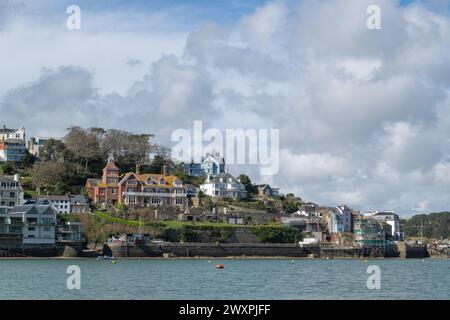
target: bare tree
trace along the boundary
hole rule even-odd
[[[36,188],[39,193],[42,187],[47,188],[56,184],[64,179],[66,172],[66,167],[63,163],[59,162],[49,161],[43,161],[35,164],[32,169],[30,173],[32,182]]]
[[[100,146],[96,134],[88,130],[76,126],[68,129],[68,132],[64,138],[64,141],[67,147],[73,154],[76,160],[77,164],[77,174],[80,161],[81,162],[84,161],[85,165],[86,172],[88,167],[88,162],[97,158],[100,156]]]

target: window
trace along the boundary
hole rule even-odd
[[[30,227],[29,226],[28,231],[35,231],[35,227]]]
[[[152,198],[151,203],[154,204],[161,204],[161,199],[159,198]]]
[[[183,203],[183,199],[179,198],[176,199],[176,204],[178,205],[182,205]]]
[[[46,225],[50,225],[54,223],[54,220],[51,218],[42,218],[42,224]]]
[[[51,227],[46,226],[46,227],[43,228],[43,231],[48,232],[52,231],[51,230]]]

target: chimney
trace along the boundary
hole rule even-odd
[[[20,182],[20,178],[19,174],[15,174],[13,179],[15,180],[13,181]]]
[[[163,175],[166,176],[168,175],[168,169],[167,165],[163,165]]]
[[[140,175],[141,173],[140,174],[140,169],[141,165],[139,164],[140,163],[136,164],[136,175]]]

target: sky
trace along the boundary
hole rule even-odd
[[[61,0],[0,0],[0,123],[12,127],[26,127],[28,137],[37,135],[61,137],[69,126],[116,128],[136,132],[154,132],[156,141],[171,146],[170,134],[177,128],[191,129],[195,120],[202,120],[205,128],[280,129],[280,170],[275,176],[262,177],[257,166],[229,167],[232,174],[246,173],[257,183],[269,183],[280,188],[283,193],[293,192],[305,200],[331,206],[345,204],[360,210],[394,210],[403,215],[450,210],[450,0],[322,0],[175,1]],[[66,7],[76,3],[81,9],[81,30],[66,29]],[[380,6],[382,27],[378,31],[366,28],[367,7],[374,4]]]

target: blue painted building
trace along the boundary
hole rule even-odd
[[[206,175],[215,176],[225,172],[225,162],[224,158],[219,155],[221,154],[210,155],[212,154],[207,154],[206,158],[203,158],[201,163],[197,163],[191,162],[192,163],[183,164],[184,171],[186,175],[193,176],[208,176]]]

